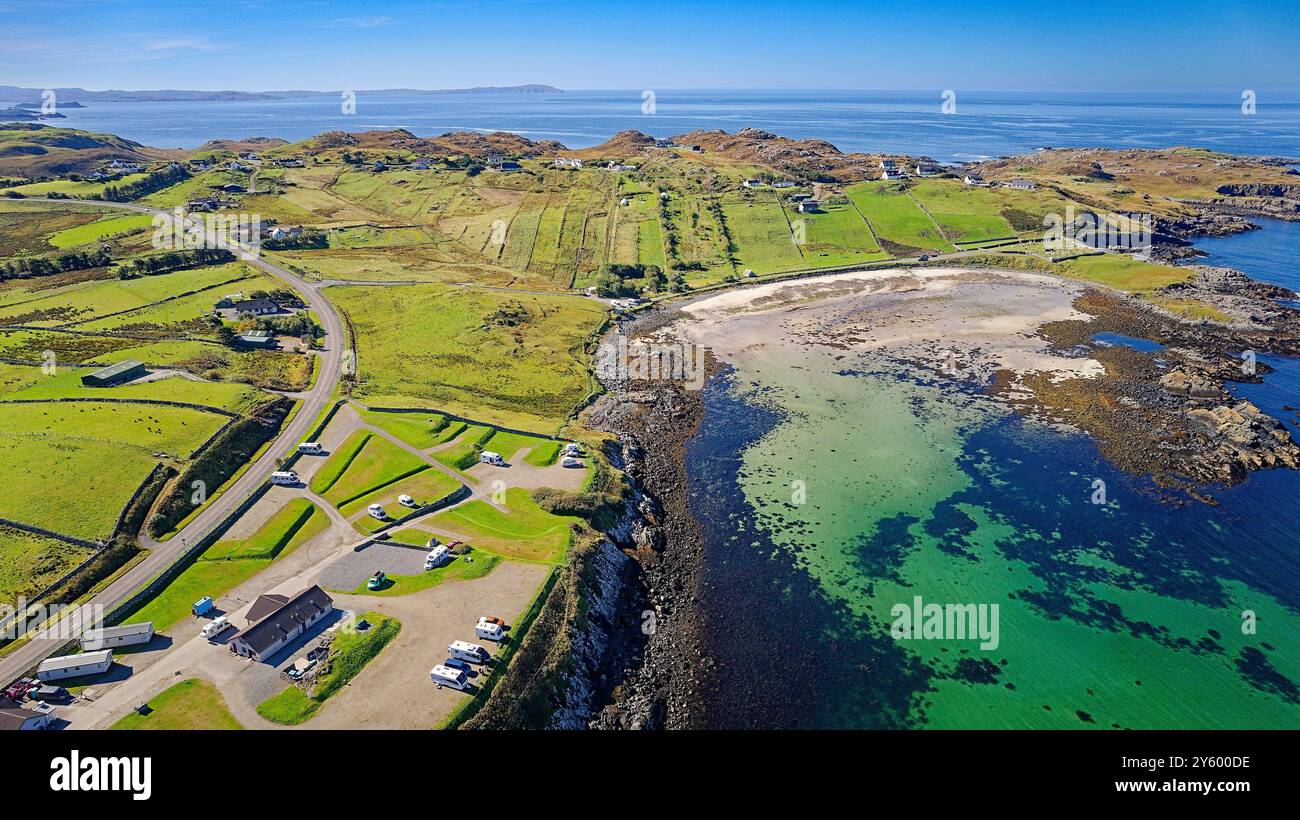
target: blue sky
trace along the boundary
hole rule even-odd
[[[377,2],[222,0],[0,0],[0,85],[138,89],[362,89],[392,87],[441,88],[538,82],[569,89],[688,88],[1062,90],[1300,89],[1300,4],[1294,0],[1043,3],[1017,0],[899,2],[646,0],[640,4],[615,0],[453,0],[449,2]]]

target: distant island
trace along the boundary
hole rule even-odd
[[[339,95],[342,91],[291,90],[266,92],[177,90],[144,90],[134,91],[118,90],[92,91],[81,88],[53,88],[60,106],[71,108],[73,103],[98,102],[163,102],[276,100],[320,96]],[[512,86],[487,86],[453,89],[392,89],[354,90],[359,95],[386,95],[513,94],[564,93],[562,89],[543,84],[524,84]],[[45,89],[10,86],[0,86],[0,101],[25,105],[38,105]]]

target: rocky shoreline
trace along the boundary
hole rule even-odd
[[[625,556],[618,589],[601,583],[597,606],[604,614],[589,618],[579,631],[579,641],[596,649],[585,653],[575,674],[585,707],[567,712],[561,726],[577,728],[580,721],[594,729],[662,729],[701,728],[705,723],[700,693],[708,686],[712,666],[703,637],[703,621],[698,607],[703,546],[699,527],[690,510],[683,450],[698,429],[704,411],[698,393],[672,381],[612,380],[604,383],[607,392],[582,414],[586,426],[616,435],[604,452],[613,466],[623,471],[633,491],[623,521],[611,532],[604,548]],[[662,321],[662,312],[641,323]],[[619,563],[619,559],[606,556],[605,564]]]

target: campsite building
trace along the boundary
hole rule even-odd
[[[230,639],[228,645],[233,653],[261,662],[265,662],[333,611],[333,599],[318,586],[312,586],[291,597],[271,594],[261,596],[254,603],[246,616],[251,625]]]

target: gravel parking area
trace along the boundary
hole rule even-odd
[[[373,543],[358,552],[353,552],[338,559],[322,570],[319,583],[323,588],[346,591],[354,590],[379,570],[389,574],[412,575],[423,572],[426,550],[381,543]]]

